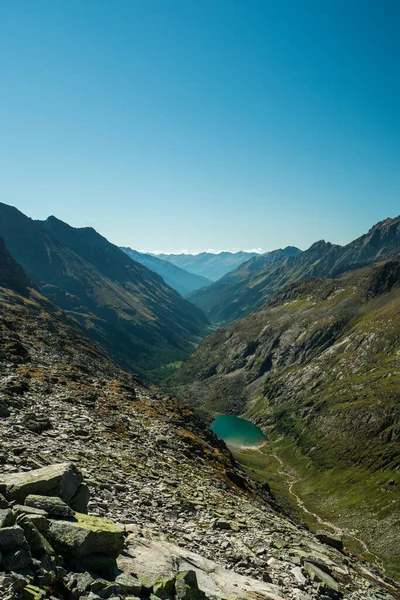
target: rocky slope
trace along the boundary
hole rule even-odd
[[[189,599],[243,598],[257,600],[325,600],[336,598],[367,600],[397,597],[395,588],[373,567],[342,550],[340,541],[324,534],[316,537],[277,511],[267,487],[254,482],[241,470],[225,447],[193,412],[175,399],[150,390],[111,361],[102,350],[71,325],[68,317],[33,288],[25,297],[8,288],[0,288],[0,405],[1,516],[0,529],[0,589],[8,599],[139,597]],[[121,551],[124,532],[124,549],[117,560],[119,569],[111,571],[109,562]],[[81,514],[88,507],[89,517]],[[114,524],[103,520],[107,516]]]
[[[157,257],[167,261],[192,273],[203,276],[212,281],[216,281],[222,277],[227,273],[253,257],[260,255],[255,252],[250,252],[240,251],[238,252],[222,252],[218,253],[204,252],[195,255],[189,254],[158,254]]]
[[[272,440],[282,438],[281,450],[288,465],[301,481],[302,491],[313,505],[332,517],[345,529],[357,529],[375,553],[381,556],[392,573],[400,574],[398,557],[400,481],[399,471],[400,373],[400,261],[388,261],[346,273],[335,279],[313,279],[286,287],[259,310],[225,329],[220,329],[205,339],[174,376],[171,383],[185,402],[214,414],[218,412],[244,414],[262,427]]]
[[[162,277],[167,284],[184,296],[198,289],[211,284],[211,281],[205,277],[192,273],[154,255],[138,252],[128,247],[121,247],[119,248],[135,261],[145,266]]]
[[[308,250],[296,254],[290,247],[291,252],[279,251],[268,255],[251,260],[209,287],[190,294],[189,299],[204,312],[211,321],[218,325],[225,325],[243,317],[260,307],[264,302],[285,285],[313,277],[335,276],[345,270],[385,258],[390,258],[400,255],[400,217],[393,219],[388,219],[377,224],[366,234],[343,247],[322,241],[316,242]]]
[[[150,380],[160,379],[171,372],[173,363],[186,357],[207,330],[207,320],[201,312],[172,289],[157,275],[145,267],[135,262],[91,228],[75,229],[53,217],[44,222],[33,221],[14,208],[0,203],[0,231],[12,256],[22,265],[30,278],[45,295],[80,323],[90,337],[104,347],[110,355],[124,367]]]

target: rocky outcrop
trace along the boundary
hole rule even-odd
[[[39,494],[42,496],[50,496],[57,495],[66,502],[71,501],[78,490],[82,481],[82,476],[73,464],[69,463],[63,463],[41,468],[33,471],[11,474],[0,474],[0,492],[7,498],[11,500],[23,501],[28,496],[32,494]]]

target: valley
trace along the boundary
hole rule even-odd
[[[303,278],[285,285],[257,310],[226,328],[212,329],[204,315],[156,275],[90,229],[75,229],[52,217],[45,222],[33,222],[22,214],[0,205],[0,228],[8,235],[0,245],[0,544],[15,529],[15,545],[3,547],[5,575],[0,574],[0,588],[21,591],[9,599],[25,600],[34,588],[39,595],[33,598],[111,598],[116,589],[122,599],[135,589],[141,599],[163,597],[155,595],[168,584],[168,600],[391,600],[399,597],[399,264],[392,224],[379,225],[379,240],[385,239],[385,247],[375,246],[374,253],[362,246],[371,259],[334,276]],[[170,345],[182,351],[171,355],[171,374],[159,388],[141,381],[142,364],[150,368],[158,347],[158,369],[165,368],[166,357],[154,341],[146,337],[152,354],[121,356],[116,341],[121,339],[121,325],[109,315],[123,307],[135,327],[154,327],[154,319]],[[81,482],[79,501],[74,497],[60,509],[71,518],[59,523],[57,514],[31,515],[31,506],[14,505],[15,481],[39,481],[32,494],[51,487],[51,469],[73,471]],[[115,532],[115,548],[112,553],[106,543],[101,558],[88,543],[80,566],[71,539],[61,532],[72,527],[77,535],[87,535],[85,527],[96,531],[101,540]],[[187,336],[177,323],[185,323],[188,332],[197,318],[197,336],[180,345],[176,330]],[[48,518],[47,525],[33,538],[31,520]],[[104,337],[91,329],[90,320],[101,317]],[[25,271],[7,247],[7,240],[29,268]],[[141,315],[129,311],[126,302],[134,303]],[[144,371],[151,382],[157,370]],[[251,257],[250,263],[265,261],[265,257]],[[40,506],[49,505],[39,494]],[[301,254],[284,258],[297,261]],[[126,346],[132,352],[132,336]],[[241,265],[244,273],[253,267]]]
[[[399,339],[400,326],[399,262],[384,261],[371,266],[352,270],[334,278],[316,278],[284,288],[260,309],[225,329],[219,329],[203,341],[195,352],[172,377],[171,382],[178,396],[204,414],[231,414],[250,419],[266,433],[275,459],[265,462],[261,455],[241,453],[238,457],[244,466],[255,462],[257,475],[269,483],[280,503],[315,527],[318,523],[298,507],[284,479],[297,482],[291,486],[309,511],[362,541],[369,549],[369,556],[377,555],[391,576],[398,578],[399,500],[399,442],[398,433],[400,392]],[[363,545],[356,544],[355,551],[363,553]],[[282,477],[282,464],[283,471],[291,475]]]

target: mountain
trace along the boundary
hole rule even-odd
[[[357,535],[385,564],[387,569],[398,577],[400,572],[395,539],[400,537],[400,260],[381,262],[346,272],[335,278],[315,278],[286,286],[258,310],[224,329],[219,329],[205,339],[172,378],[171,386],[188,404],[212,413],[231,413],[249,418],[267,432],[272,447],[289,474],[289,497],[296,481],[295,492],[308,509],[328,519],[343,531],[357,531]],[[371,236],[393,240],[395,221],[390,221],[371,231]],[[350,253],[350,260],[373,257],[365,237],[354,245],[361,250]],[[337,265],[344,250],[333,246],[325,255],[336,256],[329,265]],[[263,473],[268,477],[272,462],[269,458]],[[380,244],[374,247],[376,254],[382,254]],[[394,245],[388,242],[387,254]]]
[[[246,252],[240,251],[235,253],[229,252],[214,253],[204,252],[195,255],[187,254],[158,254],[157,257],[182,268],[192,273],[203,276],[212,281],[216,281],[230,271],[234,269],[244,262],[255,256],[260,256],[255,252]]]
[[[273,254],[273,260],[268,260],[268,253],[265,262],[263,256],[249,261],[210,286],[191,294],[187,297],[205,313],[212,323],[219,325],[226,325],[249,314],[258,308],[284,285],[312,277],[322,277],[334,275],[344,270],[362,265],[381,258],[396,256],[400,251],[400,217],[388,219],[377,224],[366,234],[343,247],[322,241],[315,242],[308,250],[296,254],[296,249],[286,249]]]
[[[33,286],[23,269],[14,259],[10,254],[4,242],[3,238],[0,237],[0,286],[8,288],[24,295],[28,293],[28,288]]]
[[[1,441],[0,512],[0,595],[14,600],[88,598],[155,598],[211,600],[237,599],[256,600],[284,600],[289,598],[371,600],[394,600],[397,591],[380,569],[347,552],[335,537],[326,533],[316,536],[281,512],[265,485],[255,482],[236,462],[227,448],[185,404],[144,385],[116,364],[54,305],[35,288],[28,289],[27,296],[0,286],[0,437]],[[92,233],[93,243],[102,246],[102,242]],[[15,266],[17,279],[22,271]]]
[[[128,247],[120,247],[120,249],[128,255],[133,260],[145,266],[149,269],[161,276],[168,285],[177,291],[183,296],[200,288],[210,285],[212,281],[205,277],[192,273],[154,255],[142,253],[136,251]]]
[[[30,219],[14,208],[0,203],[0,231],[12,256],[22,265],[29,277],[43,293],[79,323],[93,340],[101,344],[120,365],[148,379],[158,379],[170,373],[173,364],[187,356],[207,330],[207,320],[201,312],[172,289],[157,275],[145,267],[133,261],[123,252],[91,228],[75,229],[52,216],[43,222]]]

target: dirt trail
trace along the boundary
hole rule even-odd
[[[386,574],[385,569],[381,560],[368,546],[365,541],[357,537],[351,532],[345,529],[339,527],[328,521],[323,519],[318,515],[307,508],[299,496],[294,492],[293,487],[297,484],[298,480],[294,475],[285,470],[285,465],[281,458],[276,454],[272,452],[268,452],[268,456],[270,456],[277,460],[280,466],[278,473],[284,477],[287,483],[289,492],[295,499],[296,503],[302,511],[312,516],[321,525],[323,525],[331,529],[334,533],[340,537],[344,536],[352,539],[359,543],[367,555],[373,558],[374,564],[381,570],[383,574]],[[255,449],[262,454],[265,454],[260,447]],[[267,444],[263,444],[264,449]]]

